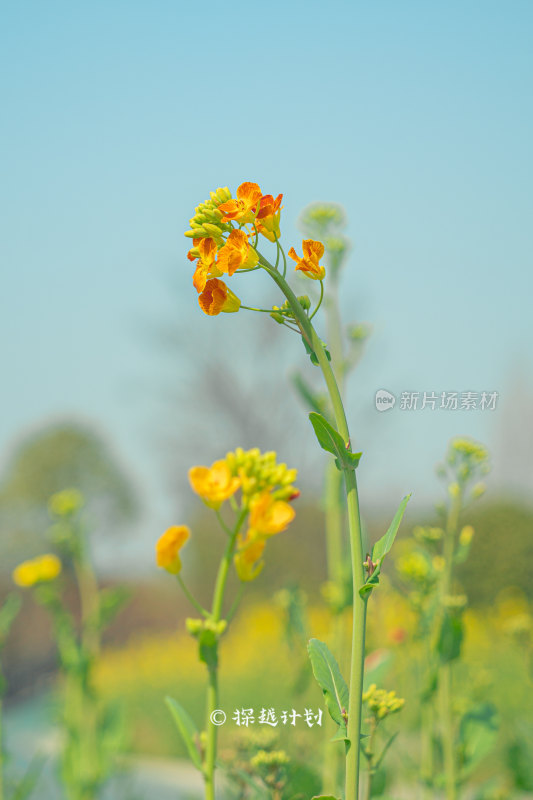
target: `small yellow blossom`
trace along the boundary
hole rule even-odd
[[[459,543],[464,547],[468,546],[471,542],[473,538],[474,534],[474,529],[471,525],[467,525],[462,528],[459,537]]]
[[[217,278],[212,278],[206,282],[203,290],[199,296],[199,303],[202,310],[208,315],[212,316],[217,315],[222,312],[229,313],[236,312],[239,310],[241,303],[240,299],[229,289],[225,283]]]
[[[295,517],[295,512],[292,506],[288,503],[282,500],[275,500],[270,492],[264,491],[251,501],[250,525],[250,529],[261,536],[270,536],[281,532],[285,530]]]
[[[281,203],[283,195],[279,194],[276,199],[271,195],[266,195],[261,198],[255,221],[255,226],[258,231],[269,240],[273,242],[280,238],[280,217]]]
[[[290,248],[287,255],[297,263],[296,271],[300,270],[308,277],[315,280],[322,280],[325,276],[325,268],[318,263],[324,254],[324,245],[320,242],[309,239],[302,242],[303,253],[303,257],[298,256],[294,248]]]
[[[445,567],[445,560],[442,556],[438,555],[433,557],[432,562],[433,567],[436,572],[443,572]]]
[[[60,517],[65,517],[70,516],[80,509],[84,503],[84,499],[82,493],[78,490],[73,488],[69,488],[56,493],[52,495],[49,501],[49,510],[52,515]]]
[[[219,277],[222,273],[216,268],[217,244],[213,238],[205,238],[198,241],[197,249],[200,257],[193,277],[193,283],[198,293],[202,293],[205,288],[208,278]]]
[[[237,188],[237,199],[231,199],[223,203],[218,206],[219,211],[223,213],[222,222],[236,221],[243,223],[249,223],[253,221],[255,209],[262,196],[261,190],[257,183],[249,182],[244,182]]]
[[[13,580],[20,587],[27,588],[42,582],[49,582],[55,580],[59,575],[61,571],[61,562],[54,554],[46,554],[33,559],[25,561],[18,565],[13,572]]]
[[[228,499],[239,489],[241,482],[239,478],[232,475],[230,468],[225,460],[220,460],[213,463],[212,467],[200,466],[193,467],[189,471],[189,480],[193,489],[203,500],[208,506],[214,509],[219,509],[223,502]]]
[[[162,568],[171,574],[177,575],[181,570],[181,561],[179,552],[190,536],[190,529],[186,526],[172,526],[166,530],[164,534],[159,539],[156,545],[156,560],[157,566]]]
[[[261,559],[265,546],[265,539],[258,539],[252,540],[246,539],[241,541],[238,549],[234,557],[234,563],[237,574],[239,578],[242,582],[249,582],[255,579],[262,570],[264,563]]]
[[[237,269],[246,269],[253,268],[258,262],[258,253],[249,245],[248,236],[243,230],[236,229],[231,232],[224,245],[218,253],[217,268],[220,274],[226,273],[231,277]]]

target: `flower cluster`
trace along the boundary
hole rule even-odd
[[[264,195],[257,182],[244,182],[237,189],[235,199],[227,187],[218,189],[210,194],[210,198],[195,208],[195,214],[190,220],[190,229],[184,234],[194,242],[188,253],[189,260],[197,262],[192,282],[199,295],[199,304],[204,313],[213,316],[222,312],[229,313],[238,311],[242,302],[229,288],[222,276],[232,277],[236,272],[244,272],[256,269],[260,261],[257,246],[259,235],[277,244],[279,250],[281,202],[283,196]],[[314,280],[323,280],[326,269],[318,263],[325,252],[323,244],[309,239],[302,242],[303,254],[301,258],[292,247],[287,255],[296,261],[296,269]]]
[[[372,684],[362,696],[363,703],[365,703],[370,711],[377,720],[381,720],[390,715],[401,711],[405,704],[405,700],[397,697],[395,691],[388,691],[377,688],[376,684]]]
[[[218,512],[226,501],[230,501],[234,509],[244,521],[248,521],[247,533],[243,535],[237,530],[234,558],[234,565],[241,581],[247,582],[256,578],[263,566],[262,557],[267,539],[285,530],[294,518],[295,512],[289,502],[300,495],[294,484],[298,470],[288,468],[285,463],[278,463],[275,452],[261,453],[258,448],[247,451],[239,448],[209,466],[194,466],[189,471],[189,480],[192,488],[207,506]],[[157,564],[172,574],[179,574],[181,567],[180,550],[191,535],[187,526],[173,526],[167,530],[159,540],[156,547]],[[240,490],[240,504],[236,499],[236,495]]]
[[[48,503],[49,512],[52,517],[58,517],[63,518],[72,516],[80,510],[84,504],[84,498],[80,491],[74,488],[70,488],[58,492],[52,495]]]
[[[23,562],[17,566],[13,572],[13,579],[16,584],[23,588],[28,588],[40,583],[44,583],[53,581],[59,576],[62,567],[61,562],[54,554],[45,554],[43,555]]]

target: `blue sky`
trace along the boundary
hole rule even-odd
[[[142,328],[149,320],[190,319],[201,348],[201,329],[182,234],[194,207],[215,187],[256,179],[265,192],[284,193],[283,235],[287,246],[302,239],[294,224],[303,206],[317,199],[345,205],[354,252],[345,279],[345,311],[374,323],[374,336],[354,389],[354,411],[370,422],[366,445],[376,447],[362,484],[376,497],[382,485],[403,491],[404,480],[420,484],[453,433],[468,433],[491,442],[498,427],[497,414],[378,414],[372,410],[374,390],[497,390],[504,396],[515,364],[531,385],[532,295],[532,51],[533,5],[529,2],[373,2],[240,3],[114,2],[3,2],[0,32],[1,152],[0,205],[3,288],[0,312],[3,381],[0,441],[5,456],[23,429],[65,413],[94,421],[109,434],[148,493],[158,491],[157,461],[148,453],[152,386],[168,367],[143,341]],[[226,332],[243,330],[238,319],[204,320]],[[403,456],[389,459],[385,449]]]

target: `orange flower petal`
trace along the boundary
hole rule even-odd
[[[222,310],[228,296],[228,290],[226,284],[220,280],[215,278],[207,281],[203,290],[199,297],[199,303],[204,313],[211,316],[218,315]]]
[[[308,239],[310,240],[303,240],[302,244],[304,256],[314,261],[318,264],[318,262],[324,254],[324,245],[320,242]]]

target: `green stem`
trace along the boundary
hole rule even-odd
[[[4,800],[4,760],[3,737],[3,717],[2,719],[3,707],[2,698],[0,694],[0,800]],[[4,679],[0,670],[0,682]]]
[[[431,701],[427,701],[422,703],[421,713],[422,717],[421,724],[422,729],[421,734],[422,738],[421,749],[421,764],[420,777],[422,785],[422,796],[423,800],[431,800],[433,794],[432,785],[433,772],[434,768],[433,761],[433,743],[432,739],[433,725],[433,706]]]
[[[215,768],[217,748],[217,739],[218,727],[212,723],[211,718],[212,712],[218,708],[218,655],[217,653],[213,664],[209,666],[209,679],[207,693],[207,707],[206,730],[207,737],[205,765],[205,800],[215,800]],[[226,547],[217,575],[215,586],[211,616],[211,620],[216,623],[221,620],[224,595],[235,544],[238,534],[248,513],[248,509],[243,509],[239,515],[234,529]]]
[[[336,587],[339,597],[344,592],[343,579],[343,503],[341,499],[343,477],[331,459],[327,464],[325,474],[325,521],[327,568],[328,581]],[[328,283],[328,292],[324,299],[328,346],[341,393],[345,377],[342,332],[338,301],[337,282],[331,279]],[[331,726],[324,726],[325,744],[322,778],[322,791],[324,795],[337,793],[342,752],[337,743],[331,741],[334,731]],[[345,638],[342,613],[335,613],[332,625],[332,648],[343,670],[345,663]]]
[[[450,662],[440,665],[438,679],[440,712],[443,729],[443,752],[446,800],[457,800],[457,785],[455,755],[455,744],[454,725],[452,705],[452,666]],[[448,514],[443,552],[444,560],[444,568],[441,585],[441,625],[444,614],[445,600],[450,591],[455,547],[455,541],[462,502],[462,493],[460,491],[453,500]]]
[[[209,614],[200,604],[194,597],[188,588],[185,584],[180,574],[176,575],[176,576],[182,590],[189,601],[196,609],[196,610],[206,618],[210,616]]]
[[[346,769],[345,800],[358,800],[359,796],[360,739],[364,661],[366,614],[366,601],[361,598],[359,591],[364,582],[363,562],[364,558],[357,486],[355,471],[351,469],[343,470],[345,483],[353,582],[353,607],[352,652],[349,689],[350,695],[348,714],[348,738],[350,742],[346,756]],[[351,449],[349,431],[341,396],[335,376],[320,340],[293,291],[283,277],[260,255],[260,262],[278,285],[287,299],[304,337],[317,356],[329,393],[337,428],[349,449]]]
[[[367,748],[368,756],[368,768],[366,777],[365,800],[370,800],[371,796],[372,783],[374,772],[374,754],[373,750],[374,746],[374,740],[377,727],[375,719],[372,719]]]

